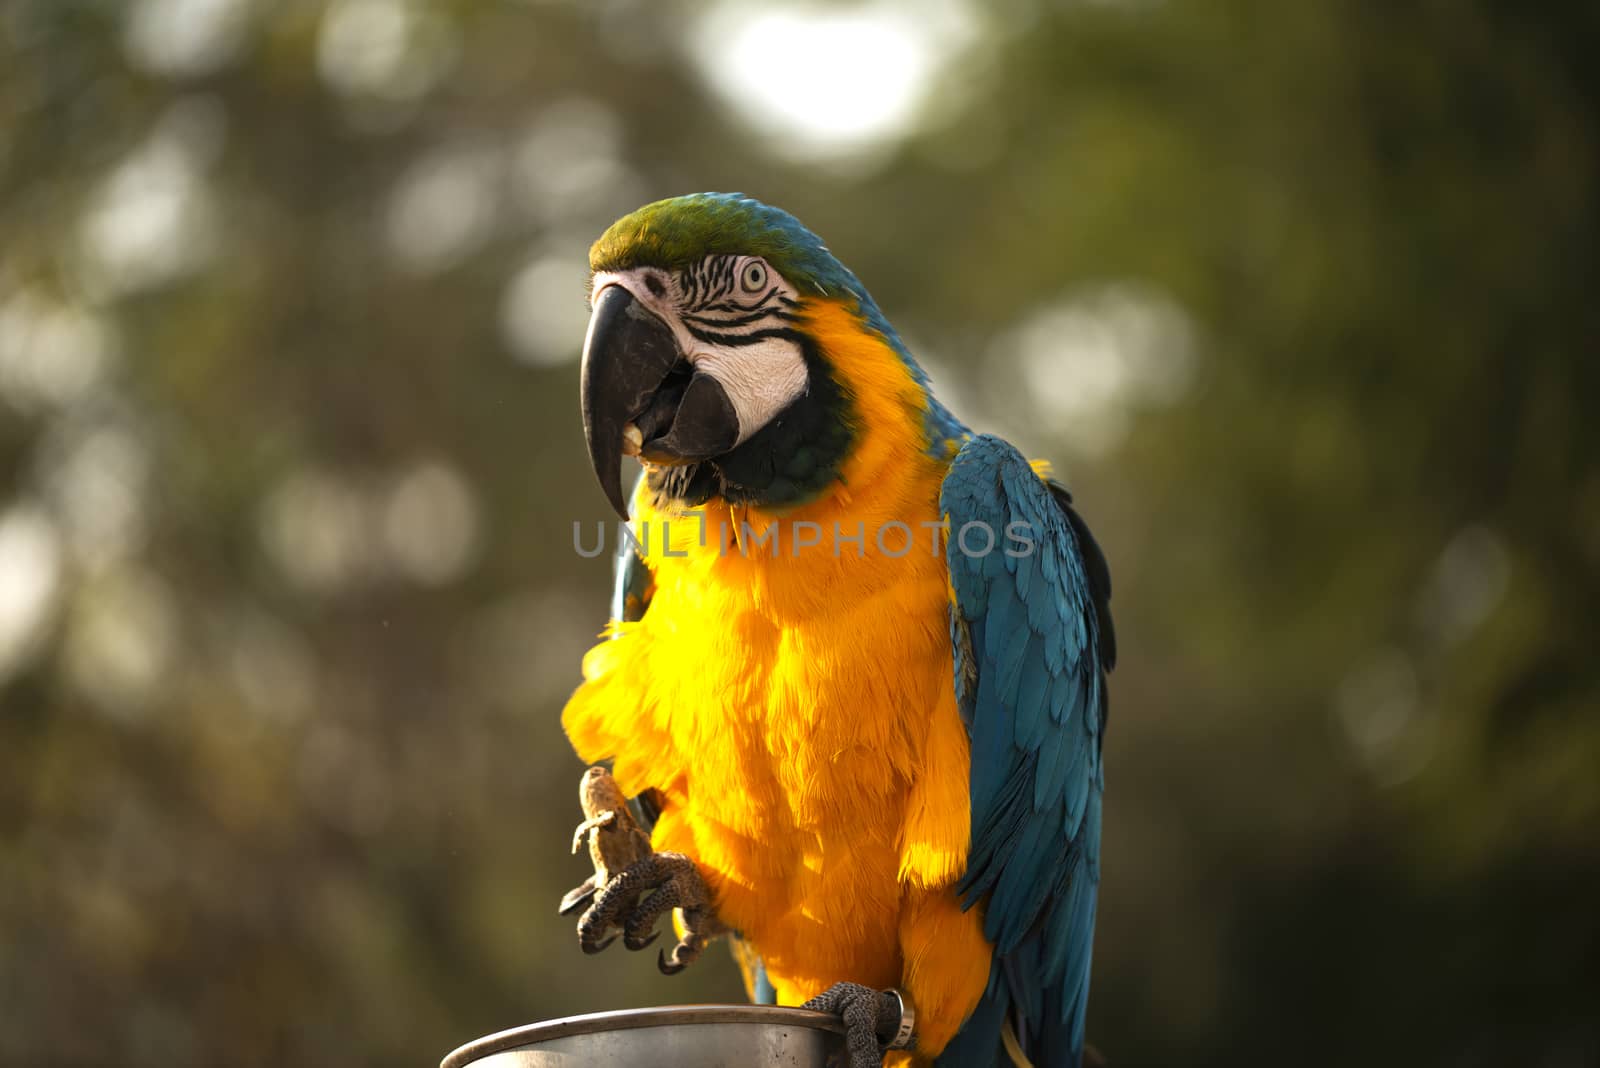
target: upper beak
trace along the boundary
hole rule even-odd
[[[738,441],[739,431],[736,413],[723,387],[707,374],[695,373],[680,352],[670,328],[621,285],[611,285],[602,290],[595,302],[583,350],[581,373],[581,403],[587,447],[598,480],[612,506],[625,520],[628,516],[621,480],[621,462],[625,451],[638,453],[651,462],[669,464],[705,460],[730,450]],[[632,447],[625,450],[624,441],[631,435]]]

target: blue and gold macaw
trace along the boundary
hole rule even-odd
[[[584,659],[585,680],[564,710],[564,729],[585,761],[612,760],[616,781],[650,811],[654,853],[596,895],[579,931],[591,951],[614,923],[638,949],[661,914],[716,918],[715,927],[690,922],[665,969],[681,967],[714,931],[731,930],[753,999],[832,1010],[845,1018],[854,1064],[879,1063],[908,1002],[915,1010],[914,1049],[889,1054],[901,1064],[1078,1066],[1082,1055],[1099,866],[1106,680],[1115,657],[1107,563],[1065,491],[1000,438],[970,433],[932,394],[926,377],[857,278],[790,214],[737,194],[698,194],[652,203],[612,225],[590,251],[592,315],[582,361],[582,405],[588,449],[603,490],[634,533],[622,557],[611,629]],[[638,456],[645,471],[630,499],[621,489],[623,456]]]

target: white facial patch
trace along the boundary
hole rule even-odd
[[[799,293],[774,270],[756,257],[712,257],[681,275],[648,267],[619,272],[597,272],[592,279],[592,296],[597,296],[606,286],[619,285],[669,326],[682,353],[695,368],[717,381],[725,390],[739,420],[739,443],[743,443],[807,390],[808,377],[800,344],[788,337],[767,335],[788,325],[782,315],[790,310]]]
[[[808,384],[808,375],[798,343],[784,338],[774,338],[733,349],[713,349],[690,357],[694,364],[724,387],[738,417],[741,443],[770,422],[786,407],[805,392]]]

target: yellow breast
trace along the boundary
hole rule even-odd
[[[656,592],[642,621],[620,625],[584,659],[585,681],[563,712],[564,727],[584,760],[613,759],[617,781],[630,795],[657,788],[667,802],[654,834],[655,849],[681,851],[696,859],[712,888],[719,916],[755,945],[784,1003],[795,1003],[844,978],[881,987],[902,982],[902,919],[909,894],[949,885],[964,867],[968,833],[967,750],[953,695],[946,566],[937,532],[939,486],[946,464],[928,455],[915,386],[892,353],[867,351],[854,328],[826,348],[836,361],[847,346],[882,380],[856,398],[866,428],[838,486],[821,500],[780,517],[717,502],[696,515],[664,514],[638,500],[634,527],[654,575]]]

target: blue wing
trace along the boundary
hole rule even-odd
[[[1009,1017],[1024,1052],[1038,1068],[1079,1065],[1082,1054],[1098,879],[1102,790],[1101,742],[1107,709],[1105,678],[1116,656],[1109,612],[1110,577],[1103,556],[1062,488],[1044,483],[1014,448],[998,438],[979,435],[964,444],[941,487],[941,511],[950,522],[947,556],[954,599],[951,616],[957,698],[971,738],[971,843],[967,870],[959,886],[967,907],[985,901],[984,930],[996,947],[987,989],[979,1007],[938,1061],[940,1066],[1001,1064],[1000,1029]]]

